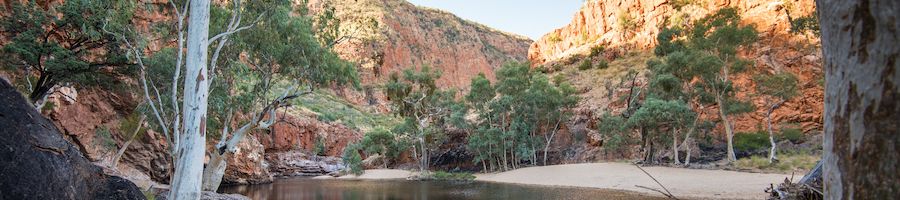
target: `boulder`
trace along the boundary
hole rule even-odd
[[[146,199],[134,183],[119,177],[104,174],[101,168],[93,164],[81,154],[78,148],[64,139],[58,129],[47,119],[39,113],[25,100],[23,96],[5,81],[0,81],[0,103],[0,123],[0,157],[0,199]]]

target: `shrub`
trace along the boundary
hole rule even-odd
[[[605,69],[609,67],[608,61],[604,60],[606,59],[602,59],[598,62],[597,67],[597,68],[601,69]]]
[[[581,70],[587,70],[593,68],[592,63],[589,59],[585,59],[579,64],[578,69]]]
[[[315,139],[315,143],[313,151],[314,154],[320,156],[325,156],[325,143],[324,138],[318,135],[316,135]]]
[[[457,181],[474,180],[475,176],[470,173],[462,172],[452,172],[439,171],[432,173],[431,178],[431,179],[438,180],[448,180]]]
[[[738,133],[734,135],[734,148],[739,151],[752,151],[756,150],[763,149],[770,147],[768,136],[769,135],[765,132],[758,131],[756,132]]]
[[[598,45],[590,48],[590,52],[589,57],[595,57],[601,55],[605,49],[603,46],[599,45]]]
[[[779,140],[787,140],[792,142],[793,143],[800,143],[804,140],[804,136],[803,131],[797,128],[782,128],[782,131],[780,135]]]
[[[344,163],[348,168],[350,172],[356,175],[360,175],[363,174],[362,158],[358,151],[359,149],[358,144],[353,144],[346,146],[342,155],[342,159]]]

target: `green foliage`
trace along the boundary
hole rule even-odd
[[[492,86],[486,79],[476,78],[472,83],[470,92],[467,96],[467,104],[479,117],[471,123],[473,131],[468,138],[468,148],[475,153],[475,162],[499,162],[499,158],[504,155],[514,155],[524,161],[531,161],[535,163],[536,148],[544,146],[547,139],[555,128],[556,123],[567,120],[572,114],[567,110],[579,101],[575,95],[575,90],[572,86],[560,81],[551,81],[549,77],[536,71],[532,71],[527,63],[508,63],[496,71],[497,78],[496,85]]]
[[[585,59],[578,65],[578,69],[581,70],[587,70],[593,68],[593,65],[590,59]]]
[[[606,59],[602,59],[597,63],[596,67],[599,69],[607,69],[609,66],[609,64],[607,60]]]
[[[400,149],[398,145],[395,141],[395,135],[389,130],[382,128],[376,128],[376,129],[365,134],[359,144],[362,149],[367,155],[371,155],[378,154],[386,156],[388,158],[396,158],[404,149]]]
[[[734,137],[734,148],[739,151],[753,151],[763,149],[770,147],[769,137],[767,132],[762,131],[755,132],[750,132],[736,133]]]
[[[474,180],[476,177],[470,173],[462,172],[453,172],[437,171],[431,174],[431,179],[435,180],[444,181],[467,181]]]
[[[793,143],[801,143],[805,138],[805,136],[801,129],[797,128],[791,128],[785,127],[787,128],[782,128],[780,136],[779,135],[779,140],[787,140],[792,142]]]
[[[116,141],[113,139],[112,134],[109,128],[105,126],[102,126],[96,129],[95,130],[95,140],[97,140],[101,146],[107,149],[115,149],[116,147]]]
[[[667,101],[651,98],[646,100],[642,106],[627,120],[630,127],[658,127],[666,125],[673,127],[684,127],[690,122],[692,122],[695,114],[684,102],[677,100],[671,100]]]
[[[616,151],[621,149],[632,142],[632,139],[627,129],[626,119],[620,116],[616,115],[612,115],[608,113],[604,113],[604,115],[600,119],[597,126],[600,134],[605,136],[608,138],[604,144],[608,150],[612,150]]]
[[[441,71],[433,70],[428,66],[422,66],[421,70],[407,69],[403,71],[402,75],[398,73],[392,73],[384,87],[386,95],[391,103],[393,114],[404,119],[402,123],[393,128],[392,132],[408,140],[403,142],[414,145],[418,152],[423,152],[436,148],[446,140],[445,129],[454,124],[460,125],[459,121],[463,118],[464,112],[455,100],[456,90],[442,90],[437,87],[436,81],[441,75]],[[423,168],[427,169],[428,155],[423,155],[418,159]]]
[[[313,152],[316,155],[321,156],[325,156],[326,152],[325,141],[325,139],[317,134],[315,137],[315,142]]]
[[[35,101],[43,97],[53,87],[60,83],[71,82],[86,84],[109,84],[115,81],[114,77],[122,75],[130,75],[137,69],[126,60],[124,51],[114,38],[103,30],[119,30],[123,27],[131,26],[131,19],[133,15],[135,2],[129,1],[68,0],[53,9],[45,9],[33,0],[24,2],[15,1],[8,5],[12,12],[0,20],[0,31],[7,42],[0,50],[0,54],[5,58],[0,65],[10,66],[24,75],[25,82],[31,82],[33,78],[37,78],[28,91],[30,100]]]
[[[601,45],[595,45],[597,46],[593,46],[590,48],[590,52],[589,57],[592,58],[602,55],[605,49],[605,47]]]
[[[649,132],[656,132],[661,125],[672,127],[691,126],[685,125],[686,121],[673,122],[664,120],[670,118],[688,118],[675,116],[659,117],[660,113],[666,113],[670,108],[678,110],[692,110],[683,103],[672,103],[672,101],[685,102],[702,107],[711,104],[718,104],[719,108],[724,110],[724,116],[754,111],[753,104],[736,98],[735,93],[738,89],[731,81],[729,75],[745,72],[748,66],[752,66],[752,61],[737,57],[738,50],[754,42],[758,35],[753,27],[740,25],[740,17],[734,8],[724,8],[712,14],[683,26],[679,24],[670,28],[663,28],[657,36],[658,45],[654,51],[662,60],[653,60],[648,62],[650,84],[648,98],[629,120],[633,127],[651,128]],[[737,140],[733,143],[740,145],[744,142],[754,142],[746,136],[741,136],[743,140]],[[666,105],[663,101],[670,101]],[[752,143],[747,145],[753,147]]]
[[[818,21],[818,15],[815,11],[810,15],[792,19],[790,22],[791,27],[790,32],[795,34],[804,33],[808,33],[806,32],[812,33],[816,36],[820,36],[820,29]]]
[[[342,156],[343,163],[348,167],[350,172],[356,175],[361,175],[364,171],[362,164],[362,160],[361,156],[358,151],[360,147],[354,144],[355,145],[348,145],[344,150]]]
[[[796,76],[791,73],[787,72],[780,72],[773,75],[757,75],[753,77],[757,85],[756,91],[761,94],[771,96],[777,98],[781,100],[786,100],[792,98],[798,94],[798,80]]]
[[[348,127],[365,132],[373,129],[377,127],[391,127],[399,123],[401,120],[388,114],[377,113],[373,113],[341,98],[323,90],[319,90],[310,94],[301,96],[297,98],[293,101],[293,105],[297,107],[304,108],[316,113],[319,120],[343,124]]]

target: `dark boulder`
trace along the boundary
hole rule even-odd
[[[64,139],[57,128],[27,103],[21,94],[12,87],[5,81],[0,81],[0,199],[145,199],[140,189],[131,182],[122,178],[104,174],[101,168],[88,161],[76,147]]]

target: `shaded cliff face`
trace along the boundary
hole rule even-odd
[[[702,0],[591,0],[585,2],[569,24],[546,34],[531,45],[528,54],[528,58],[532,63],[539,64],[555,60],[588,50],[591,46],[600,45],[609,47],[616,46],[625,46],[638,49],[651,49],[656,43],[656,37],[661,27],[673,24],[683,23],[698,19],[719,9],[729,7],[737,8],[738,13],[746,24],[754,24],[758,31],[763,34],[787,34],[790,28],[787,12],[793,17],[807,16],[815,10],[815,3],[811,0],[714,0],[710,1]]]
[[[526,61],[527,50],[532,41],[525,37],[502,32],[476,23],[464,20],[452,14],[434,9],[419,7],[402,0],[313,0],[309,3],[313,13],[320,12],[323,5],[334,5],[336,17],[342,21],[342,33],[354,38],[338,44],[334,48],[342,57],[360,64],[359,71],[363,84],[378,84],[386,80],[389,74],[407,68],[428,65],[443,71],[443,75],[437,83],[444,88],[454,87],[461,88],[467,87],[471,78],[481,73],[493,78],[493,71],[507,61]],[[377,27],[370,27],[372,21],[377,22]]]
[[[82,155],[81,151],[72,144],[65,140],[57,128],[27,103],[24,97],[5,81],[0,81],[0,101],[4,102],[0,107],[0,139],[0,143],[3,147],[0,154],[0,199],[145,199],[138,187],[133,183],[120,177],[105,175],[101,168],[93,164]]]

